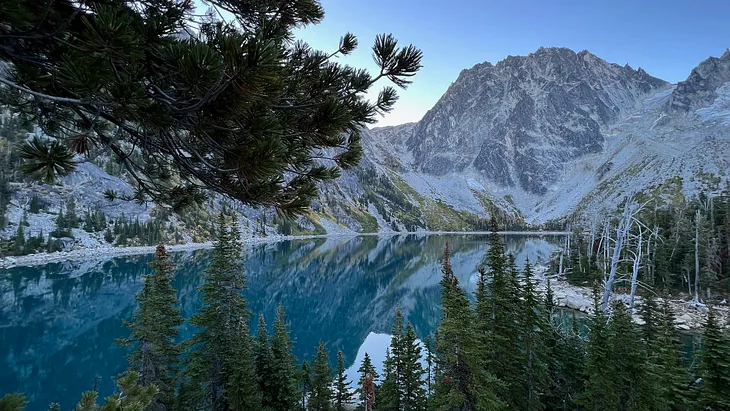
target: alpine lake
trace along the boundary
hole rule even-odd
[[[475,288],[476,268],[482,262],[487,250],[487,235],[408,235],[388,237],[371,236],[296,240],[247,246],[244,254],[247,285],[245,292],[254,330],[262,312],[270,328],[280,303],[286,311],[295,353],[300,360],[313,358],[320,338],[328,346],[331,361],[335,361],[337,350],[343,350],[350,379],[357,379],[355,371],[367,351],[377,367],[381,365],[390,339],[389,333],[396,308],[400,308],[421,338],[434,333],[440,318],[440,280],[444,246],[448,241],[452,256],[452,264],[461,284],[471,296]],[[63,409],[71,409],[85,390],[98,389],[101,398],[114,391],[113,377],[127,368],[126,350],[116,345],[117,338],[129,336],[123,321],[130,319],[136,307],[135,294],[142,288],[142,276],[151,271],[148,265],[153,255],[111,258],[105,261],[73,261],[0,270],[0,396],[12,392],[23,392],[28,398],[28,411],[45,411],[51,402],[58,402]],[[198,289],[204,280],[204,271],[210,260],[210,249],[172,254],[177,270],[174,282],[184,317],[192,315],[201,305]],[[529,259],[534,264],[546,264],[560,240],[559,236],[526,234],[503,236],[507,251],[514,254],[519,268]],[[186,340],[195,330],[185,323],[179,337]]]

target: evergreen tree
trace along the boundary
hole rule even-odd
[[[548,354],[542,336],[551,332],[541,312],[543,304],[539,301],[536,290],[531,266],[528,259],[524,266],[523,277],[522,298],[520,314],[521,326],[521,346],[524,353],[524,368],[525,410],[542,410],[544,405],[541,397],[549,390],[548,365]]]
[[[333,378],[326,347],[323,341],[320,341],[317,352],[313,362],[312,371],[311,389],[308,404],[308,411],[332,411],[332,406],[333,393],[332,388]]]
[[[311,368],[305,359],[302,364],[299,377],[301,398],[301,411],[307,411],[307,404],[312,392],[312,372]]]
[[[262,410],[272,411],[276,410],[275,405],[275,400],[278,388],[273,385],[275,380],[274,375],[274,362],[272,350],[269,343],[264,315],[260,314],[257,333],[258,339],[255,351],[256,374],[261,395],[261,400]]]
[[[649,369],[645,347],[642,342],[640,332],[632,321],[629,311],[623,302],[617,300],[611,305],[612,311],[608,331],[609,356],[611,367],[607,370],[614,386],[612,397],[616,399],[620,410],[637,410],[648,409],[654,401],[653,396],[651,375],[648,373]]]
[[[495,378],[481,367],[479,344],[474,325],[474,314],[464,291],[459,288],[458,281],[451,266],[448,244],[445,249],[442,267],[441,296],[443,314],[436,336],[436,360],[437,370],[432,405],[435,410],[490,410],[499,409],[501,405],[493,390]]]
[[[416,411],[425,410],[427,402],[424,377],[425,372],[422,365],[421,347],[416,337],[415,331],[411,325],[407,324],[406,329],[401,339],[401,352],[399,384],[399,390],[402,396],[400,411]]]
[[[297,362],[296,358],[292,352],[293,349],[286,321],[286,317],[283,306],[279,305],[277,309],[277,315],[274,324],[274,330],[271,340],[271,349],[273,358],[272,381],[271,386],[275,394],[272,399],[272,408],[280,411],[296,410],[298,405],[299,394],[297,386]]]
[[[730,409],[730,365],[730,338],[718,323],[714,311],[710,308],[702,333],[699,373],[701,381],[697,397],[695,408],[699,410],[725,410]]]
[[[655,381],[654,410],[687,410],[687,390],[690,380],[687,371],[683,365],[683,347],[674,323],[675,319],[668,302],[668,298],[664,298],[659,314],[659,322],[654,345],[655,354],[649,357],[652,365]]]
[[[335,411],[345,411],[352,400],[353,393],[352,395],[350,384],[347,378],[343,355],[341,351],[338,351],[337,356],[337,375],[334,384],[335,388],[334,399]]]
[[[377,409],[383,411],[398,411],[400,395],[398,390],[397,383],[396,361],[391,352],[392,347],[387,347],[385,357],[383,364],[383,381],[378,391],[377,404]]]
[[[646,296],[640,310],[640,317],[644,323],[642,327],[642,334],[649,353],[655,353],[655,347],[658,331],[658,323],[656,301],[650,296]]]
[[[586,411],[618,410],[618,401],[611,400],[614,396],[614,387],[610,373],[612,358],[610,358],[608,334],[608,319],[605,313],[601,308],[599,296],[597,287],[594,287],[594,311],[589,323],[589,330],[586,345],[585,373],[586,379],[585,390],[579,397],[578,403],[582,405]]]
[[[316,196],[318,184],[338,178],[341,169],[355,166],[362,155],[360,129],[393,107],[398,95],[393,87],[385,87],[371,103],[366,96],[378,80],[386,78],[399,87],[406,87],[419,69],[422,53],[413,46],[399,47],[392,35],[378,35],[372,49],[378,69],[375,74],[336,62],[338,56],[350,54],[359,44],[351,33],[344,34],[336,50],[318,51],[295,39],[296,30],[322,21],[325,12],[318,1],[208,0],[209,13],[198,13],[196,2],[167,0],[95,2],[56,0],[50,6],[33,1],[15,2],[0,15],[0,61],[5,68],[2,85],[13,92],[3,93],[0,103],[24,119],[31,119],[52,139],[31,141],[23,146],[24,170],[49,180],[74,170],[73,153],[86,153],[93,143],[112,153],[111,160],[123,167],[137,185],[135,194],[127,197],[141,201],[151,197],[178,208],[205,200],[200,188],[210,189],[252,206],[274,206],[284,213],[302,212]],[[332,165],[322,165],[314,151],[332,151]],[[296,179],[284,178],[290,170],[296,170]],[[193,30],[197,35],[176,35]]]
[[[98,391],[88,391],[83,393],[81,399],[74,410],[79,411],[140,411],[145,409],[151,405],[158,392],[154,385],[143,385],[139,383],[140,376],[135,372],[131,371],[117,378],[116,382],[118,391],[110,396],[106,397],[102,406],[97,406],[98,395]]]
[[[155,259],[150,265],[154,274],[144,276],[144,285],[142,291],[136,296],[139,306],[131,322],[126,325],[131,331],[130,337],[121,341],[123,345],[133,348],[128,357],[130,367],[139,374],[139,384],[144,386],[153,385],[158,389],[159,393],[152,404],[151,409],[172,409],[175,402],[176,377],[181,350],[175,341],[178,335],[178,328],[184,322],[177,306],[176,291],[172,284],[174,273],[174,268],[165,247],[160,244],[156,248]]]
[[[24,229],[24,224],[18,224],[13,244],[14,244],[14,255],[22,255],[25,249],[26,241]]]
[[[376,370],[368,353],[366,352],[360,367],[358,369],[359,377],[356,392],[359,401],[357,409],[360,410],[366,410],[368,405],[374,406],[372,397],[378,398],[376,391],[378,381],[380,377]],[[372,392],[368,391],[372,388]]]
[[[29,205],[29,212],[33,214],[38,214],[40,211],[41,207],[41,203],[40,199],[38,195],[34,195],[30,200]]]
[[[519,311],[518,300],[517,271],[513,257],[506,258],[504,254],[504,247],[498,234],[494,232],[490,235],[487,265],[491,279],[487,300],[484,310],[492,311],[479,315],[480,325],[486,313],[487,323],[481,327],[486,327],[486,339],[482,346],[489,347],[490,351],[486,356],[488,360],[487,370],[494,374],[502,384],[500,388],[500,398],[513,409],[525,409],[525,392],[523,388],[524,375],[523,370],[524,359],[520,347],[520,324],[518,319]],[[479,311],[479,299],[477,305]]]
[[[25,395],[17,393],[12,393],[6,394],[0,399],[0,411],[24,411],[27,401]]]
[[[245,287],[246,279],[241,261],[241,249],[240,236],[235,220],[227,227],[224,215],[219,215],[219,223],[218,236],[214,245],[211,263],[206,272],[205,282],[199,289],[202,296],[203,306],[190,318],[190,323],[200,330],[189,341],[192,350],[187,356],[185,392],[182,406],[188,409],[203,408],[215,411],[233,408],[240,410],[257,410],[261,408],[261,400],[256,379],[253,346],[248,324],[250,313],[246,306],[246,301],[241,293]]]
[[[403,389],[404,353],[405,349],[404,345],[403,322],[402,313],[400,309],[396,309],[395,317],[393,325],[391,329],[391,343],[386,353],[386,357],[384,363],[384,378],[379,401],[379,408],[386,411],[388,410],[399,411],[403,408]]]
[[[552,410],[576,410],[580,408],[575,401],[583,391],[584,385],[585,349],[583,341],[578,330],[575,314],[573,314],[571,329],[560,328],[559,324],[554,324],[549,334],[555,343],[549,351],[549,374],[551,383],[549,394],[545,400],[546,408]]]

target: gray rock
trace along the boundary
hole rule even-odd
[[[482,171],[489,180],[507,187],[518,186],[531,193],[544,194],[559,175],[564,162],[602,150],[604,138],[600,128],[615,123],[625,113],[638,108],[641,97],[667,86],[666,82],[648,75],[644,70],[609,63],[585,51],[577,53],[565,48],[542,48],[527,56],[509,57],[495,65],[483,63],[463,71],[436,105],[413,129],[407,142],[421,171],[437,175],[461,171],[470,166]]]

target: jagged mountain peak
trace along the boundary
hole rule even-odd
[[[675,112],[686,113],[699,108],[705,107],[713,103],[717,95],[716,90],[728,82],[730,82],[730,50],[726,50],[720,57],[710,57],[703,61],[693,69],[687,79],[679,83],[673,92],[669,105],[669,110]]]
[[[563,163],[586,154],[600,151],[604,141],[601,129],[617,122],[636,109],[646,94],[668,86],[666,82],[648,75],[645,71],[610,63],[586,51],[578,53],[568,48],[542,47],[526,56],[509,56],[495,65],[482,64],[463,71],[438,102],[415,127],[407,142],[408,148],[413,151],[416,168],[426,173],[441,175],[473,168],[483,174],[486,179],[503,187],[519,187],[528,193],[544,194],[560,173]]]

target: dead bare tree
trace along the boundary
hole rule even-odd
[[[642,224],[637,217],[647,203],[640,204],[635,201],[633,195],[627,197],[622,216],[619,220],[616,229],[616,237],[614,240],[610,264],[610,270],[608,276],[604,281],[604,291],[601,303],[602,310],[608,309],[608,303],[613,292],[613,286],[615,282],[619,264],[621,261],[622,250],[629,236],[631,229],[634,224]]]

